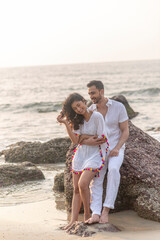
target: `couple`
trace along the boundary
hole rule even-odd
[[[123,162],[125,145],[124,144],[128,138],[129,134],[128,125],[128,117],[124,105],[118,102],[104,97],[104,84],[100,81],[93,80],[87,84],[88,89],[88,93],[93,103],[88,109],[86,105],[86,100],[81,95],[74,93],[69,96],[64,103],[62,113],[57,118],[58,122],[65,124],[69,136],[74,144],[78,144],[77,148],[74,150],[72,160],[73,187],[74,187],[72,203],[72,207],[71,222],[63,229],[68,230],[78,218],[79,213],[82,201],[84,208],[84,221],[89,224],[97,222],[102,223],[108,223],[108,216],[110,209],[114,209],[114,205],[118,191],[120,180],[120,175],[119,170]],[[102,208],[103,180],[108,167],[106,197],[103,206],[103,211]],[[92,215],[90,218],[90,207],[92,211]]]

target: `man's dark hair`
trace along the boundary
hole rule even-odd
[[[101,81],[94,80],[90,81],[87,85],[87,87],[91,87],[94,86],[98,89],[100,90],[105,88],[104,87],[104,86],[102,82]]]

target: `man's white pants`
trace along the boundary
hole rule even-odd
[[[111,209],[114,209],[114,205],[117,195],[120,182],[120,173],[119,171],[124,159],[124,149],[120,149],[119,154],[118,156],[110,157],[106,162],[100,173],[99,177],[94,178],[94,179],[91,184],[90,188],[91,192],[91,203],[90,207],[92,211],[92,215],[95,214],[101,215],[102,205],[103,185],[103,183],[104,177],[108,166],[107,182],[106,191],[106,195],[105,200],[103,204],[103,207],[107,207]]]

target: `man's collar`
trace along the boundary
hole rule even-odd
[[[108,100],[106,104],[107,107],[109,107],[109,105],[112,105],[112,100],[108,98],[107,97]],[[97,109],[97,105],[95,104],[90,105],[92,106],[92,109],[93,111]]]
[[[109,105],[112,105],[112,100],[108,98],[108,100],[106,104],[107,107],[109,107]]]

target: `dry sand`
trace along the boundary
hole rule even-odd
[[[59,226],[67,223],[67,213],[63,210],[57,210],[55,202],[52,200],[46,200],[40,202],[23,204],[14,206],[0,207],[0,240],[59,240],[63,239],[68,240],[78,240],[83,238],[81,237],[67,234],[65,231],[59,230]],[[121,232],[113,233],[109,232],[97,233],[90,237],[85,238],[89,240],[97,239],[120,240],[160,240],[160,223],[143,219],[137,216],[137,214],[133,211],[123,211],[123,212],[112,214],[110,214],[110,222],[122,230]],[[80,216],[80,220],[82,220],[82,216]]]

